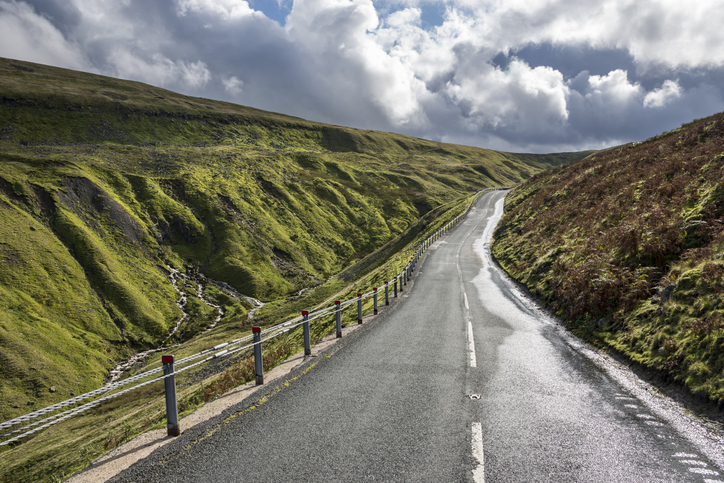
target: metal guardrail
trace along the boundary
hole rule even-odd
[[[128,378],[5,422],[0,423],[0,431],[29,423],[0,435],[0,439],[13,436],[0,443],[0,447],[7,445],[89,410],[105,402],[137,389],[162,380],[165,384],[168,435],[176,436],[180,434],[176,410],[175,379],[176,375],[215,359],[252,349],[255,355],[255,372],[257,384],[263,384],[263,369],[261,359],[261,347],[263,342],[272,339],[300,326],[304,328],[305,355],[311,354],[309,331],[309,322],[334,314],[336,319],[337,337],[341,337],[341,312],[356,303],[358,311],[358,323],[362,323],[362,301],[374,296],[374,315],[378,312],[378,291],[376,286],[372,291],[365,293],[358,293],[356,297],[343,302],[335,301],[334,305],[310,313],[305,311],[300,316],[268,328],[253,327],[250,335],[217,345],[176,361],[172,356],[162,356],[163,365]],[[474,203],[482,193],[501,188],[489,188],[477,192],[465,211],[420,242],[410,260],[400,273],[391,280],[396,298],[410,278],[421,256],[432,244],[458,224],[469,212]],[[152,376],[156,377],[80,405],[82,401],[94,398]],[[385,305],[389,305],[389,281],[385,281]],[[70,408],[56,414],[48,415],[65,408]]]

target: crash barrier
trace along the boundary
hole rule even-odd
[[[177,436],[181,433],[178,418],[175,383],[175,376],[212,360],[253,349],[256,385],[263,385],[262,343],[302,326],[304,334],[305,355],[311,355],[310,322],[334,314],[336,326],[336,337],[342,338],[341,312],[357,303],[357,320],[360,325],[363,320],[362,306],[364,300],[373,297],[374,315],[378,314],[378,286],[369,292],[357,294],[355,298],[345,301],[335,301],[332,306],[312,312],[303,311],[301,316],[269,328],[253,327],[252,334],[217,345],[176,361],[174,355],[162,355],[162,367],[149,370],[103,387],[13,419],[0,424],[0,431],[23,425],[0,435],[0,439],[10,438],[0,442],[1,447],[22,439],[82,413],[129,392],[160,381],[164,381],[167,418],[167,431],[170,436]],[[499,188],[489,188],[477,192],[465,211],[419,243],[408,264],[393,279],[384,282],[385,306],[390,304],[389,283],[393,285],[393,297],[397,298],[412,275],[420,258],[434,242],[447,233],[467,216],[473,204],[482,193]],[[125,386],[131,386],[116,392],[112,392]]]

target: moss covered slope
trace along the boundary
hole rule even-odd
[[[611,346],[634,360],[685,385],[693,392],[724,405],[724,113],[686,125],[644,142],[602,152],[561,169],[552,170],[523,183],[508,196],[505,214],[495,235],[494,254],[505,269],[543,299],[579,333]]]
[[[0,58],[0,378],[1,420],[26,412],[29,404],[43,405],[100,386],[112,365],[140,349],[155,347],[165,339],[182,314],[176,303],[179,297],[169,278],[172,269],[226,283],[241,293],[269,301],[318,284],[383,246],[428,212],[482,187],[515,183],[547,167],[582,157],[577,154],[543,156],[511,154],[444,144],[392,134],[325,125],[227,103],[188,97],[147,85]],[[190,284],[188,311],[194,315],[183,332],[186,339],[209,326],[216,313],[194,296],[195,290]],[[217,291],[215,301],[226,308],[225,322],[244,315],[250,307]]]

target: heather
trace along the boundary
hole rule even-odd
[[[506,212],[495,234],[494,255],[505,269],[584,337],[616,350],[666,378],[684,385],[693,393],[724,405],[724,113],[688,124],[648,140],[596,153],[578,162],[537,175],[516,188],[506,201]]]

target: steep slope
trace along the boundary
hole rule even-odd
[[[508,197],[505,214],[495,235],[494,254],[503,267],[569,322],[579,334],[598,340],[642,364],[686,385],[692,392],[717,402],[724,409],[724,113],[689,124],[649,140],[596,154],[564,168],[552,170],[526,181]]]
[[[547,167],[580,158],[582,154],[518,155],[444,144],[392,134],[330,126],[217,101],[187,97],[147,85],[0,58],[0,374],[0,398],[10,403],[0,408],[0,421],[22,413],[32,404],[42,405],[100,386],[114,364],[139,350],[177,343],[210,327],[218,311],[203,301],[224,307],[221,324],[236,323],[251,307],[239,293],[269,301],[318,284],[381,247],[427,213],[482,187],[515,183]],[[174,288],[171,278],[176,271],[188,277],[181,285]]]

